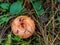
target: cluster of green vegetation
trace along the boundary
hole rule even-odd
[[[0,0],[0,45],[3,45],[1,44],[6,45],[60,45],[60,0],[27,0],[29,1],[25,0],[7,0],[3,1],[5,0]],[[11,24],[12,20],[18,16],[23,15],[27,15],[27,13],[29,17],[30,16],[35,22],[36,27],[35,25],[36,30],[35,28],[35,33],[32,35],[34,36],[32,36],[27,39],[22,39],[19,37],[14,35],[11,30]]]

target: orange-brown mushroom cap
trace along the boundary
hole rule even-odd
[[[30,17],[26,16],[20,16],[15,19],[14,20],[12,23],[11,27],[12,29],[12,31],[15,35],[25,39],[25,38],[29,38],[34,32],[35,30],[35,26],[34,22]]]

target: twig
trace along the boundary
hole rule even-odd
[[[58,37],[59,32],[54,39],[51,45],[53,45],[55,41]]]
[[[47,27],[53,19],[53,16],[52,16],[48,23],[44,26]]]
[[[43,37],[45,44],[46,45],[48,45],[47,40],[49,39],[47,38],[46,38],[44,30],[41,26],[39,22],[38,22],[39,21],[35,19],[33,15],[32,16],[35,21],[35,23],[36,21],[38,26],[39,26],[39,29]]]

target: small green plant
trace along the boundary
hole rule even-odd
[[[31,4],[32,4],[34,9],[36,12],[36,13],[38,16],[43,14],[44,10],[42,5],[40,1],[38,0],[30,0]]]
[[[5,45],[11,45],[11,34],[12,33],[8,34],[8,37],[6,43],[5,41]]]
[[[9,8],[9,3],[1,3],[0,6],[2,9],[8,10]]]
[[[2,15],[4,16],[0,16],[0,25],[2,25],[2,28],[6,22],[7,24],[9,20],[8,16],[10,15],[7,14]]]

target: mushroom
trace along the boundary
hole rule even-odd
[[[19,16],[15,19],[14,19],[11,25],[12,30],[13,34],[20,37],[25,39],[30,37],[31,35],[32,37],[33,32],[34,34],[35,28],[35,23],[34,22],[30,17],[26,16]]]

